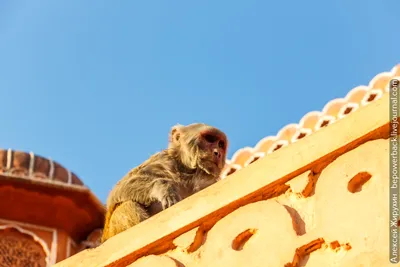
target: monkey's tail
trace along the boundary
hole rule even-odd
[[[109,225],[112,214],[114,211],[116,207],[116,205],[111,205],[107,210],[105,215],[105,219],[104,226],[101,239],[101,243],[104,243],[109,237]]]

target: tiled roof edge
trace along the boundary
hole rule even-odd
[[[328,126],[338,120],[344,118],[348,114],[382,97],[382,95],[389,92],[389,81],[394,78],[400,79],[400,64],[396,64],[389,72],[383,72],[378,74],[372,78],[367,86],[358,86],[351,89],[345,97],[333,99],[327,103],[321,111],[312,111],[304,115],[298,124],[289,124],[282,128],[276,136],[268,136],[262,139],[253,147],[245,147],[238,150],[233,154],[232,158],[227,160],[226,165],[220,178],[224,178],[236,171],[247,166],[258,159],[294,142],[317,131],[321,128]]]

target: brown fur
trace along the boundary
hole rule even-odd
[[[196,123],[185,126],[177,125],[172,128],[170,135],[169,148],[155,154],[143,163],[132,170],[116,184],[110,193],[107,202],[107,212],[103,231],[102,242],[123,231],[143,221],[157,213],[175,204],[181,200],[209,186],[217,181],[225,163],[228,141],[226,135],[217,128],[201,123]]]

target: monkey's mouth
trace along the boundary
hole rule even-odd
[[[219,160],[215,160],[205,159],[202,161],[203,165],[210,166],[212,166],[219,167],[221,163]]]
[[[222,167],[219,167],[223,164],[219,161],[207,160],[205,161],[204,161],[198,166],[202,166],[200,167],[209,174],[219,174],[220,170],[221,172]]]
[[[220,160],[216,160],[212,162],[220,169],[222,169],[224,166],[224,161]]]

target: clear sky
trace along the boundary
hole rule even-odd
[[[366,84],[378,73],[389,70],[400,62],[400,0],[265,1],[210,1],[140,1],[24,0],[1,0],[0,5],[0,82],[1,116],[0,147],[28,151],[54,159],[77,174],[103,202],[112,186],[127,172],[152,154],[166,147],[169,129],[176,123],[206,122],[224,130],[230,138],[229,158],[239,148],[254,145],[265,136],[274,135],[285,125],[298,122],[308,111],[321,110],[330,99],[344,96],[353,87]]]

